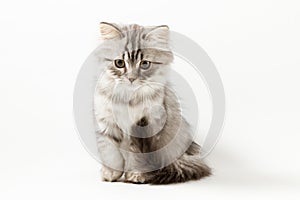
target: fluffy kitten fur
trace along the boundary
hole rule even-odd
[[[102,22],[100,26],[103,42],[97,52],[101,59],[106,65],[104,72],[96,87],[94,103],[96,122],[98,129],[96,133],[98,148],[103,165],[102,176],[104,181],[115,181],[120,180],[124,172],[126,182],[140,183],[163,184],[182,182],[198,179],[210,175],[210,169],[200,158],[200,147],[192,139],[189,126],[181,114],[180,106],[175,95],[168,87],[167,77],[170,64],[173,60],[173,55],[169,47],[169,31],[167,26],[143,27],[135,24],[124,26]]]

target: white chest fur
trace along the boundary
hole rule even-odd
[[[126,90],[126,87],[122,88],[121,92],[112,95],[121,95],[119,98],[122,98],[123,94],[125,99],[128,101],[121,101],[117,102],[113,101],[113,98],[109,98],[107,95],[96,93],[94,101],[95,114],[99,129],[105,130],[109,126],[113,126],[115,125],[121,129],[124,133],[131,134],[131,130],[132,126],[136,125],[138,121],[145,117],[149,120],[149,122],[165,121],[166,114],[163,105],[163,92],[159,89],[155,94],[155,91],[145,88],[139,91],[133,95],[131,90]],[[140,98],[142,100],[137,102],[129,100],[134,100],[139,99]],[[157,95],[159,92],[160,91],[161,95]],[[129,95],[131,98],[127,99]],[[159,130],[161,128],[158,126]],[[155,98],[152,97],[155,96]]]

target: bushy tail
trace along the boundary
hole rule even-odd
[[[150,184],[165,184],[176,183],[185,182],[191,180],[197,180],[207,176],[211,175],[211,170],[200,158],[200,154],[192,155],[188,152],[185,153],[185,154],[168,166],[158,170],[151,172],[151,178],[149,181]]]

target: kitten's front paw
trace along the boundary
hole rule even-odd
[[[142,173],[136,172],[126,172],[125,175],[125,182],[136,183],[141,183],[139,184],[145,183],[146,179],[145,181],[145,178]]]
[[[103,166],[101,170],[102,178],[103,181],[107,181],[112,182],[117,180],[121,177],[123,173],[122,171],[118,171],[110,169],[104,166]]]

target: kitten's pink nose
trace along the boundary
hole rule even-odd
[[[128,78],[128,79],[131,83],[135,80],[137,79],[133,78]]]

